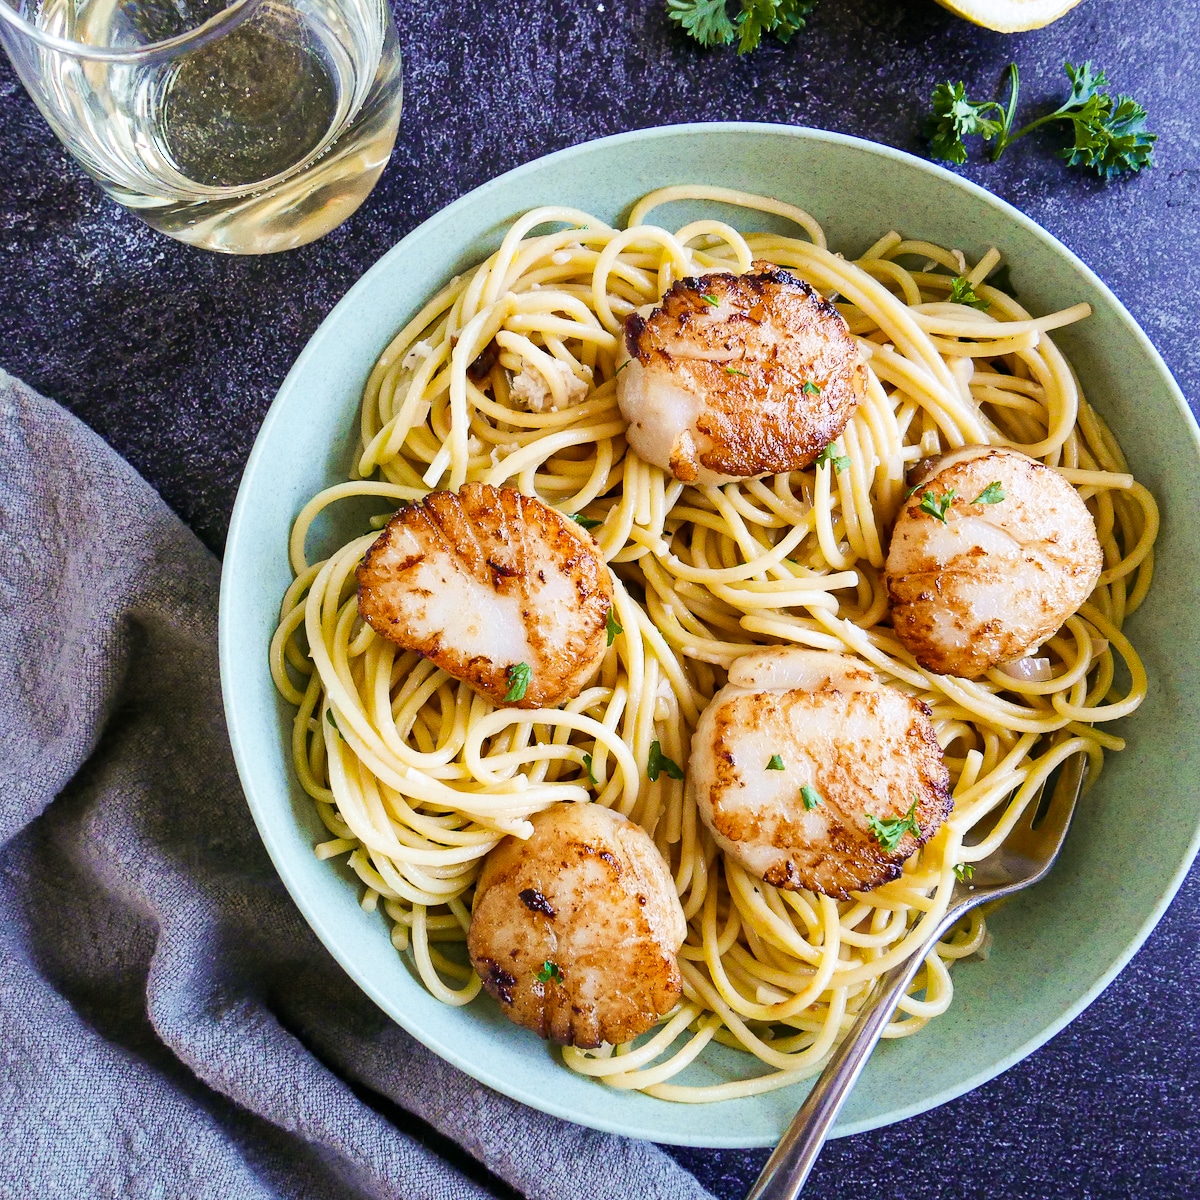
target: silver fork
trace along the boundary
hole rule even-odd
[[[1004,898],[1043,879],[1058,856],[1087,773],[1087,756],[1080,750],[1065,760],[1044,815],[1040,798],[1032,801],[998,849],[976,864],[971,883],[956,882],[945,915],[932,924],[911,956],[881,977],[876,998],[863,1009],[848,1036],[835,1051],[745,1200],[794,1200],[799,1195],[831,1127],[898,1004],[930,950],[963,915],[980,904]]]

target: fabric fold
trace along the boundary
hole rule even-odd
[[[217,664],[218,563],[137,474],[77,419],[0,371],[0,1059],[0,1137],[9,1153],[0,1196],[369,1197],[469,1200],[504,1192],[497,1178],[532,1200],[637,1197],[703,1200],[709,1193],[657,1147],[580,1128],[509,1101],[441,1061],[388,1019],[343,973],[303,921],[271,866],[242,797],[224,728]],[[422,1121],[463,1150],[461,1156],[428,1144]]]

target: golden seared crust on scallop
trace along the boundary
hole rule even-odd
[[[723,852],[753,875],[783,889],[816,891],[841,900],[899,877],[905,860],[931,837],[950,811],[949,775],[924,702],[879,681],[870,668],[841,654],[795,649],[759,652],[734,661],[727,686],[718,691],[702,714],[693,739],[687,781],[702,818]],[[873,819],[886,830],[902,826],[893,846],[873,828]]]
[[[1075,488],[1053,469],[1012,449],[968,446],[928,464],[895,523],[885,567],[894,631],[923,668],[939,673],[973,679],[994,665],[1022,658],[1056,632],[1090,595],[1102,573],[1103,557],[1093,518]]]
[[[668,868],[648,834],[628,819],[599,805],[558,803],[531,818],[535,830],[527,842],[507,836],[486,856],[476,889],[468,941],[470,958],[485,987],[512,1021],[556,1042],[588,1048],[629,1041],[653,1025],[679,1002],[682,986],[676,955],[686,935],[685,918]]]
[[[528,708],[556,705],[578,694],[607,651],[606,622],[613,600],[612,579],[593,539],[575,523],[540,501],[509,488],[469,482],[457,492],[441,491],[398,511],[366,554],[358,570],[359,613],[378,633],[405,648],[417,651],[494,702]],[[520,700],[506,701],[518,667],[528,667],[528,686]]]
[[[647,317],[634,312],[626,320],[625,346],[630,358],[617,377],[618,403],[629,424],[628,439],[636,453],[686,482],[707,484],[788,471],[808,466],[826,445],[839,436],[866,390],[866,368],[838,310],[805,282],[766,262],[756,262],[749,274],[716,273],[677,281]]]

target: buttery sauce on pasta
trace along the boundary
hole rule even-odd
[[[616,809],[645,827],[668,863],[688,921],[681,1006],[638,1044],[562,1052],[568,1068],[670,1100],[708,1101],[761,1092],[816,1073],[883,973],[912,952],[919,918],[944,912],[956,877],[996,848],[1054,768],[1078,748],[1088,753],[1093,780],[1122,739],[1100,727],[1134,711],[1146,693],[1146,672],[1120,628],[1150,587],[1158,512],[1048,333],[1089,313],[1086,304],[1036,318],[986,280],[1001,262],[995,249],[972,265],[957,251],[888,233],[854,262],[832,253],[812,216],[776,200],[710,187],[676,187],[646,195],[620,230],[572,208],[542,207],[516,221],[493,256],[439,291],[394,339],[375,365],[363,396],[360,449],[349,480],[319,493],[298,515],[289,546],[294,573],[270,652],[277,689],[295,706],[294,766],[331,836],[315,848],[321,858],[345,855],[364,887],[362,906],[387,913],[396,950],[408,952],[428,991],[450,1005],[470,1003],[482,986],[461,954],[479,862],[504,834],[528,835],[528,817],[554,801],[590,801]],[[686,766],[692,729],[735,658],[761,646],[801,646],[846,653],[927,704],[952,777],[951,816],[894,881],[845,901],[771,887],[722,857],[673,773],[647,774],[651,748]],[[575,699],[548,711],[496,707],[428,662],[380,637],[357,615],[355,569],[377,533],[368,529],[320,563],[305,560],[306,533],[320,510],[348,496],[375,496],[397,505],[470,481],[511,485],[583,520],[614,573],[616,634],[596,678]],[[715,270],[747,272],[755,259],[777,264],[836,300],[868,366],[868,392],[830,454],[808,470],[710,487],[686,486],[628,450],[614,380],[626,315],[658,299],[674,280]],[[906,494],[905,472],[920,459],[971,443],[1011,446],[1054,468],[1078,490],[1094,517],[1106,562],[1095,593],[1036,654],[1050,665],[1025,674],[994,668],[973,681],[923,671],[892,634],[882,571],[890,526]],[[884,1036],[905,1036],[946,1010],[953,994],[949,965],[985,946],[985,922],[976,910],[930,954]],[[647,222],[653,209],[674,200],[714,200],[789,218],[798,234],[741,233],[719,220],[697,220],[673,232]],[[743,1081],[692,1087],[676,1078],[712,1039],[749,1052]],[[947,301],[955,278],[966,278],[987,310]]]

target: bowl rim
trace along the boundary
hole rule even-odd
[[[1196,457],[1200,461],[1200,427],[1162,356],[1114,292],[1081,258],[1049,231],[1008,202],[970,180],[909,152],[854,136],[816,128],[768,122],[710,121],[635,129],[581,142],[527,161],[476,186],[425,218],[393,245],[355,281],[311,335],[280,386],[262,422],[238,488],[226,543],[225,563],[242,558],[251,482],[266,454],[270,433],[283,416],[290,392],[322,350],[323,335],[387,269],[388,262],[435,227],[453,221],[457,214],[551,164],[586,157],[598,148],[711,133],[756,135],[767,133],[842,146],[903,163],[967,193],[1014,222],[1075,269],[1104,297],[1111,311],[1144,352],[1184,418]],[[219,655],[223,697],[230,740],[243,790],[259,833],[278,874],[304,918],[340,966],[389,1017],[437,1055],[481,1083],[537,1110],[605,1132],[678,1144],[719,1148],[744,1148],[774,1144],[761,1139],[749,1140],[733,1131],[726,1136],[688,1137],[678,1131],[633,1129],[627,1121],[606,1118],[603,1106],[583,1119],[570,1104],[556,1102],[552,1091],[531,1091],[493,1071],[482,1069],[450,1041],[439,1040],[397,1014],[394,1004],[358,972],[339,947],[338,933],[325,925],[290,868],[275,831],[260,817],[261,801],[238,721],[237,676],[226,619],[235,585],[232,571],[222,570],[219,609]],[[897,1105],[882,1116],[839,1122],[831,1136],[847,1136],[894,1123],[942,1105],[991,1080],[1033,1053],[1086,1009],[1126,966],[1164,915],[1200,850],[1200,823],[1144,921],[1100,976],[1067,1008],[1008,1053],[956,1084],[913,1103]]]

